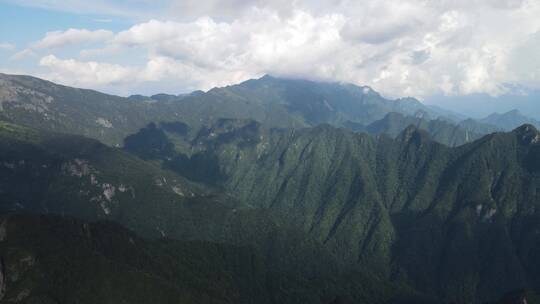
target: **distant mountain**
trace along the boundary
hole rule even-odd
[[[523,115],[519,110],[513,110],[508,112],[500,114],[498,113],[494,113],[485,118],[481,119],[480,122],[489,124],[494,125],[504,130],[511,130],[520,126],[524,124],[530,124],[536,126],[534,127],[540,128],[540,122],[532,118]]]
[[[481,134],[487,134],[504,131],[503,129],[494,125],[486,123],[481,122],[477,120],[468,118],[458,123],[458,126],[464,129],[474,133]]]
[[[267,75],[259,79],[246,81],[238,85],[214,89],[208,92],[215,98],[222,98],[226,96],[230,98],[239,97],[246,98],[249,104],[256,104],[261,107],[284,111],[289,114],[291,122],[297,121],[305,125],[313,126],[324,123],[340,126],[348,120],[356,123],[367,124],[382,118],[389,112],[396,112],[411,115],[421,110],[426,112],[434,117],[445,115],[442,111],[428,107],[413,98],[404,98],[396,100],[388,100],[372,89],[366,86],[362,87],[350,84],[317,82],[302,80],[275,78]],[[266,123],[271,117],[258,118],[254,116],[239,117],[244,118],[254,119],[266,125],[277,126],[285,126],[271,123]],[[234,118],[236,117],[220,116],[224,118]]]
[[[385,134],[392,137],[396,137],[405,129],[409,126],[414,126],[429,133],[432,138],[436,141],[449,146],[458,146],[476,140],[486,133],[477,133],[469,131],[469,129],[441,119],[431,120],[427,115],[421,115],[418,113],[414,116],[406,116],[402,114],[392,112],[388,114],[382,119],[374,122],[364,127],[364,126],[348,122],[345,126],[356,131],[361,131],[376,135],[381,134]]]
[[[371,88],[339,83],[322,83],[303,80],[282,79],[269,76],[247,81],[237,85],[213,89],[205,93],[200,91],[178,96],[163,94],[154,95],[150,97],[135,95],[125,98],[104,94],[94,91],[66,87],[32,77],[0,74],[0,117],[10,122],[40,129],[81,135],[97,139],[109,145],[122,144],[125,137],[152,122],[156,123],[181,121],[189,125],[195,134],[199,128],[220,118],[253,119],[268,127],[295,128],[314,126],[325,123],[343,127],[347,121],[364,125],[380,119],[390,112],[397,112],[406,115],[413,115],[419,111],[424,111],[432,117],[449,116],[449,112],[426,106],[413,98],[405,98],[397,100],[387,100]]]
[[[190,94],[186,94],[176,95],[160,93],[161,94],[157,94],[150,96],[136,95],[132,95],[126,98],[133,101],[144,102],[150,102],[148,103],[156,102],[160,102],[175,101],[180,100],[185,97],[190,95]],[[191,94],[197,94],[201,91],[197,91]]]
[[[502,113],[517,109],[528,116],[538,120],[540,119],[540,90],[520,87],[507,87],[508,92],[497,96],[492,96],[485,93],[476,93],[458,96],[454,95],[448,96],[431,96],[425,102],[430,105],[438,105],[444,108],[452,109],[454,111],[476,119],[485,117],[495,112]]]

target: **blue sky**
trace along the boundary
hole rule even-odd
[[[254,0],[125,0],[121,1],[45,0],[0,0],[0,72],[33,75],[71,86],[90,88],[121,95],[138,93],[151,94],[160,92],[177,93],[226,85],[267,74],[369,85],[389,97],[413,96],[430,101],[451,99],[457,96],[503,96],[515,94],[512,88],[520,87],[520,93],[540,88],[540,8],[540,2],[532,0],[449,1],[391,0],[386,1],[368,0],[276,0],[272,1]]]
[[[33,60],[12,60],[11,55],[15,55],[14,50],[21,50],[33,42],[40,40],[47,32],[60,31],[70,28],[76,28],[94,30],[105,29],[113,31],[119,31],[129,27],[134,24],[134,20],[128,17],[99,14],[83,14],[79,12],[62,11],[58,10],[39,7],[22,5],[15,2],[7,1],[0,1],[0,43],[12,44],[16,48],[1,49],[0,66],[4,69],[23,72],[26,71],[32,72],[36,68]]]
[[[46,32],[62,30],[69,28],[106,29],[119,31],[133,24],[131,20],[124,18],[102,15],[80,14],[68,12],[63,12],[35,7],[27,7],[8,2],[0,2],[0,34],[3,40],[18,44],[19,45],[24,45],[29,42],[39,40]]]

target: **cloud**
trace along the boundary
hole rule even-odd
[[[58,58],[54,55],[47,55],[38,62],[40,66],[49,68],[50,72],[47,78],[63,83],[68,83],[77,86],[100,86],[105,84],[109,85],[120,84],[127,82],[133,81],[133,75],[136,75],[137,71],[135,68],[121,66],[117,64],[101,63],[92,61],[84,62],[72,59],[64,60]]]
[[[320,18],[315,18],[311,15],[299,12],[284,22],[277,15],[260,10],[247,19],[235,21],[231,23],[219,23],[210,18],[201,18],[191,23],[163,22],[154,20],[140,24],[118,34],[113,42],[129,47],[133,46],[147,48],[151,54],[169,57],[196,65],[202,68],[245,70],[256,74],[273,66],[280,65],[285,62],[290,67],[294,66],[296,61],[300,64],[305,64],[307,59],[323,62],[331,50],[335,50],[340,45],[339,30],[340,25],[344,21],[338,16],[327,16]]]
[[[205,16],[213,18],[213,19],[230,21],[251,12],[253,8],[270,10],[275,12],[282,16],[290,14],[295,8],[295,3],[300,1],[282,0],[275,0],[271,1],[263,0],[228,0],[225,6],[222,0],[205,0],[201,1],[195,0],[172,0],[167,10],[167,17],[181,21],[192,20]]]
[[[114,20],[110,19],[103,19],[99,18],[97,19],[93,19],[94,22],[101,23],[110,23]]]
[[[14,54],[14,55],[10,57],[10,60],[14,60],[17,61],[22,60],[28,57],[32,57],[36,55],[31,49],[27,48],[28,49],[24,49]]]
[[[430,56],[430,51],[426,49],[426,50],[413,51],[411,54],[411,63],[415,65],[421,64],[428,60]]]
[[[539,64],[536,59],[539,50],[540,2],[527,0],[451,0],[429,1],[418,0],[358,1],[336,0],[321,1],[309,0],[268,1],[256,0],[232,0],[226,5],[216,0],[157,1],[163,12],[148,12],[156,16],[117,33],[102,30],[92,31],[80,29],[49,33],[32,48],[52,50],[66,46],[79,47],[79,57],[64,59],[51,55],[43,57],[40,62],[48,78],[74,85],[103,88],[112,92],[132,90],[151,87],[174,90],[206,88],[216,85],[226,85],[267,73],[285,76],[349,82],[369,85],[389,96],[412,96],[423,97],[442,93],[447,95],[476,93],[503,94],[510,83],[540,88]],[[137,9],[146,7],[148,0],[130,2]],[[100,43],[99,48],[84,49],[88,41]],[[90,57],[98,61],[84,61]]]
[[[408,24],[401,24],[397,23],[391,24],[378,24],[368,27],[364,27],[359,21],[358,23],[351,21],[346,24],[341,33],[347,39],[354,40],[370,44],[378,44],[387,42],[400,37],[411,31],[413,27]]]
[[[46,49],[59,48],[68,46],[73,45],[80,45],[86,43],[91,43],[104,41],[110,38],[114,35],[113,32],[105,30],[99,30],[91,31],[84,29],[69,29],[65,31],[61,31],[47,32],[44,38],[38,41],[31,46],[35,49]]]
[[[57,82],[77,87],[107,89],[112,92],[126,95],[130,94],[130,90],[141,87],[148,83],[160,84],[160,86],[173,92],[182,92],[200,89],[209,89],[213,87],[226,85],[231,82],[239,82],[251,76],[235,71],[206,70],[196,66],[166,57],[155,57],[151,59],[143,66],[125,66],[103,62],[89,61],[81,61],[73,59],[62,59],[52,55],[48,55],[41,58],[39,63],[41,67],[47,68],[48,72],[38,76]],[[182,89],[178,88],[180,83]]]
[[[540,31],[529,35],[528,39],[525,39],[514,48],[511,54],[509,63],[513,68],[510,72],[513,82],[523,84],[521,85],[537,86],[540,76],[540,59],[538,55],[540,52]]]
[[[17,47],[16,46],[15,44],[8,43],[4,43],[6,42],[2,43],[0,41],[0,50],[13,50]]]
[[[116,55],[120,54],[124,51],[126,51],[120,46],[115,44],[111,44],[101,48],[85,49],[81,50],[79,53],[81,58],[100,57],[112,55]]]

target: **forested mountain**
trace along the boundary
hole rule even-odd
[[[461,124],[457,125],[446,120],[440,119],[431,120],[426,113],[418,113],[414,116],[406,116],[400,113],[390,112],[383,119],[375,121],[368,125],[364,126],[349,122],[345,126],[353,130],[376,135],[385,134],[395,138],[404,130],[410,126],[414,126],[419,129],[426,131],[436,141],[449,146],[458,146],[475,140],[479,138],[483,135],[490,132],[476,133],[470,130],[478,126],[478,123],[474,122],[470,124]]]
[[[352,273],[345,276],[320,277],[308,280],[293,273],[283,273],[267,266],[263,258],[250,247],[214,243],[202,241],[179,241],[170,239],[150,240],[141,238],[118,224],[107,222],[88,223],[73,218],[50,215],[5,215],[0,217],[2,263],[0,269],[0,303],[193,303],[223,304],[228,303],[353,303],[357,301],[368,303],[422,303],[423,299],[410,292],[373,277]]]
[[[17,76],[0,74],[0,104],[2,117],[10,122],[49,131],[63,132],[91,137],[110,145],[121,144],[124,138],[150,123],[183,121],[195,130],[219,118],[253,119],[268,127],[288,128],[298,128],[327,123],[337,126],[344,126],[348,122],[365,125],[383,118],[388,112],[396,112],[411,116],[421,110],[435,117],[453,115],[448,112],[426,106],[412,98],[393,100],[386,99],[370,88],[338,83],[321,83],[302,80],[282,79],[269,76],[247,81],[237,85],[213,89],[205,93],[200,91],[180,96],[160,94],[151,97],[133,96],[126,98],[104,94],[95,91],[66,87],[28,76]]]
[[[270,303],[266,294],[263,269],[250,250],[246,248],[199,242],[182,242],[169,240],[151,241],[142,239],[119,225],[108,222],[88,223],[69,218],[54,216],[5,215],[0,218],[2,237],[0,241],[2,260],[0,271],[3,287],[0,297],[0,302],[5,303],[229,303],[247,302]]]
[[[465,119],[458,123],[458,126],[464,129],[477,134],[487,134],[504,131],[505,130],[501,128],[491,124],[481,122],[477,120],[471,119]]]
[[[513,110],[508,112],[500,114],[501,113],[494,113],[480,120],[481,122],[493,125],[498,127],[504,130],[511,130],[515,128],[524,124],[530,124],[536,127],[540,127],[540,122],[532,118],[528,117],[524,115],[518,110]]]
[[[0,76],[1,119],[0,139],[0,303],[74,303],[83,292],[94,289],[79,303],[322,303],[477,303],[522,300],[535,304],[540,281],[540,134],[534,126],[526,124],[506,133],[498,132],[483,136],[470,129],[495,131],[497,127],[468,120],[458,125],[446,119],[429,119],[436,113],[411,99],[388,101],[367,87],[265,77],[234,86],[181,96],[119,97],[55,85],[32,77]]]
[[[408,128],[394,140],[384,137],[375,138],[325,126],[301,130],[266,130],[257,123],[222,120],[215,125],[203,130],[195,140],[193,150],[200,150],[189,158],[183,154],[164,162],[164,166],[174,169],[181,174],[189,176],[189,172],[208,172],[209,160],[214,160],[221,178],[217,180],[214,171],[207,176],[195,176],[191,178],[222,186],[242,201],[277,213],[280,220],[293,222],[348,264],[371,268],[389,278],[411,282],[421,291],[434,294],[450,301],[464,302],[495,297],[502,289],[536,285],[538,270],[529,265],[539,240],[535,233],[538,220],[534,207],[538,200],[536,192],[538,186],[540,134],[533,126],[526,125],[509,133],[497,133],[458,148],[449,148],[430,139],[428,134],[413,127]]]
[[[89,303],[99,300],[114,303],[115,299],[136,297],[140,294],[128,295],[129,287],[121,288],[107,297],[107,292],[116,281],[99,282],[100,278],[114,280],[133,280],[133,284],[150,284],[149,288],[141,290],[140,303],[153,303],[151,295],[164,286],[169,286],[171,290],[156,300],[166,303],[186,297],[194,303],[298,303],[306,301],[313,303],[329,303],[333,299],[343,297],[375,303],[407,303],[408,299],[424,299],[405,284],[392,283],[387,279],[360,269],[346,269],[322,244],[305,233],[293,223],[280,221],[272,212],[246,204],[227,194],[220,194],[207,187],[189,182],[177,174],[162,169],[119,150],[79,136],[44,133],[3,122],[0,134],[1,141],[0,156],[2,160],[0,188],[3,195],[0,202],[1,214],[52,214],[77,217],[88,221],[103,220],[114,221],[134,230],[140,235],[151,238],[169,238],[187,241],[199,240],[206,243],[178,244],[185,254],[202,259],[195,267],[206,261],[205,248],[223,249],[231,255],[242,254],[260,259],[259,272],[242,274],[238,280],[245,280],[251,285],[229,290],[234,282],[220,281],[216,291],[200,291],[204,284],[213,284],[194,268],[190,269],[191,276],[185,276],[180,265],[173,265],[167,276],[151,279],[156,271],[163,276],[159,263],[170,263],[167,252],[141,250],[140,254],[160,254],[144,258],[156,261],[157,265],[135,264],[151,277],[130,274],[132,264],[125,265],[119,256],[105,264],[95,279],[85,268],[94,263],[103,263],[109,259],[109,254],[120,254],[128,249],[126,233],[120,231],[118,249],[103,252],[101,236],[89,240],[69,239],[71,229],[78,233],[79,228],[70,224],[63,228],[64,220],[57,218],[45,219],[45,229],[66,229],[68,234],[59,236],[47,230],[27,231],[19,224],[15,226],[22,233],[29,233],[29,254],[43,255],[43,267],[62,276],[70,276],[76,268],[84,272],[69,278],[81,284],[81,289],[65,290],[69,281],[54,280],[44,283],[51,274],[44,274],[44,281],[19,282],[18,276],[6,285],[6,299],[13,299],[23,292],[19,301],[28,300],[42,289],[48,289],[52,298],[61,297],[58,303],[68,303],[84,289],[94,286],[99,289],[98,293],[88,298]],[[15,236],[3,226],[1,231],[6,239],[12,240],[17,248],[6,247],[18,253],[19,241],[28,238]],[[115,239],[118,227],[105,225],[102,233],[112,233]],[[14,265],[5,263],[6,267],[26,267],[16,260]],[[53,256],[55,249],[66,253],[60,257]],[[205,299],[215,293],[225,298]],[[223,262],[218,267],[237,267]],[[73,260],[66,265],[61,264],[62,259]],[[0,255],[4,260],[11,261],[9,256]],[[40,275],[31,270],[29,276]],[[203,300],[189,295],[198,294]],[[230,246],[242,247],[233,250]],[[205,266],[211,269],[213,263]]]

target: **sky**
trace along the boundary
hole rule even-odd
[[[67,85],[94,89],[118,95],[168,93],[175,94],[233,84],[267,74],[278,76],[326,81],[338,81],[370,86],[388,97],[414,96],[423,100],[435,100],[437,96],[447,98],[473,95],[494,97],[540,90],[540,0],[319,0],[115,0],[0,0],[0,72],[32,75]]]

